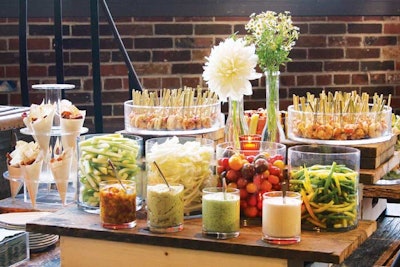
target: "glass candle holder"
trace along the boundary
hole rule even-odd
[[[255,134],[248,134],[250,135],[245,135],[239,136],[241,150],[259,150],[260,147],[261,135]]]
[[[360,158],[360,151],[355,148],[340,146],[314,145],[299,145],[288,148],[288,165],[290,188],[291,191],[295,191],[300,193],[302,197],[304,205],[304,209],[302,215],[302,228],[312,230],[344,231],[353,229],[357,226],[359,214],[359,203],[358,190]]]

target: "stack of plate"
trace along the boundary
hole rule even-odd
[[[0,214],[0,228],[3,228],[11,230],[21,230],[25,231],[26,225],[27,222],[38,219],[43,216],[50,214],[50,212],[21,212],[17,213],[10,213]],[[43,250],[50,246],[54,244],[58,241],[59,237],[58,235],[47,234],[43,234],[39,233],[29,232],[29,247],[31,251],[38,251]]]

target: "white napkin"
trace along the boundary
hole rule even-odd
[[[20,233],[24,233],[25,231],[10,230],[6,229],[0,228],[0,242],[4,240],[5,238],[14,236]]]

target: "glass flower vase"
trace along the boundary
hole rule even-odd
[[[239,136],[248,134],[248,128],[244,113],[244,101],[242,96],[239,100],[232,100],[230,97],[228,100],[229,105],[228,116],[226,122],[225,128],[224,135],[225,142],[230,142],[234,144],[235,148],[240,149],[240,143]]]
[[[264,127],[262,135],[264,141],[277,142],[281,142],[281,133],[283,130],[281,126],[281,119],[279,107],[279,85],[280,71],[265,71],[266,85],[266,101],[267,121]]]

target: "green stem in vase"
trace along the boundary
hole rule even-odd
[[[279,87],[278,85],[279,73],[278,71],[266,71],[265,74],[266,74],[267,92],[267,127],[266,131],[265,136],[267,136],[268,141],[275,142],[279,141],[277,137],[278,137],[278,115]]]
[[[239,120],[238,107],[237,108],[238,102],[234,100],[232,100],[232,113],[233,127],[232,132],[233,130],[233,140],[235,148],[239,148],[240,147],[239,138],[240,132],[243,132],[242,126]],[[239,125],[235,125],[238,123],[239,123]]]

